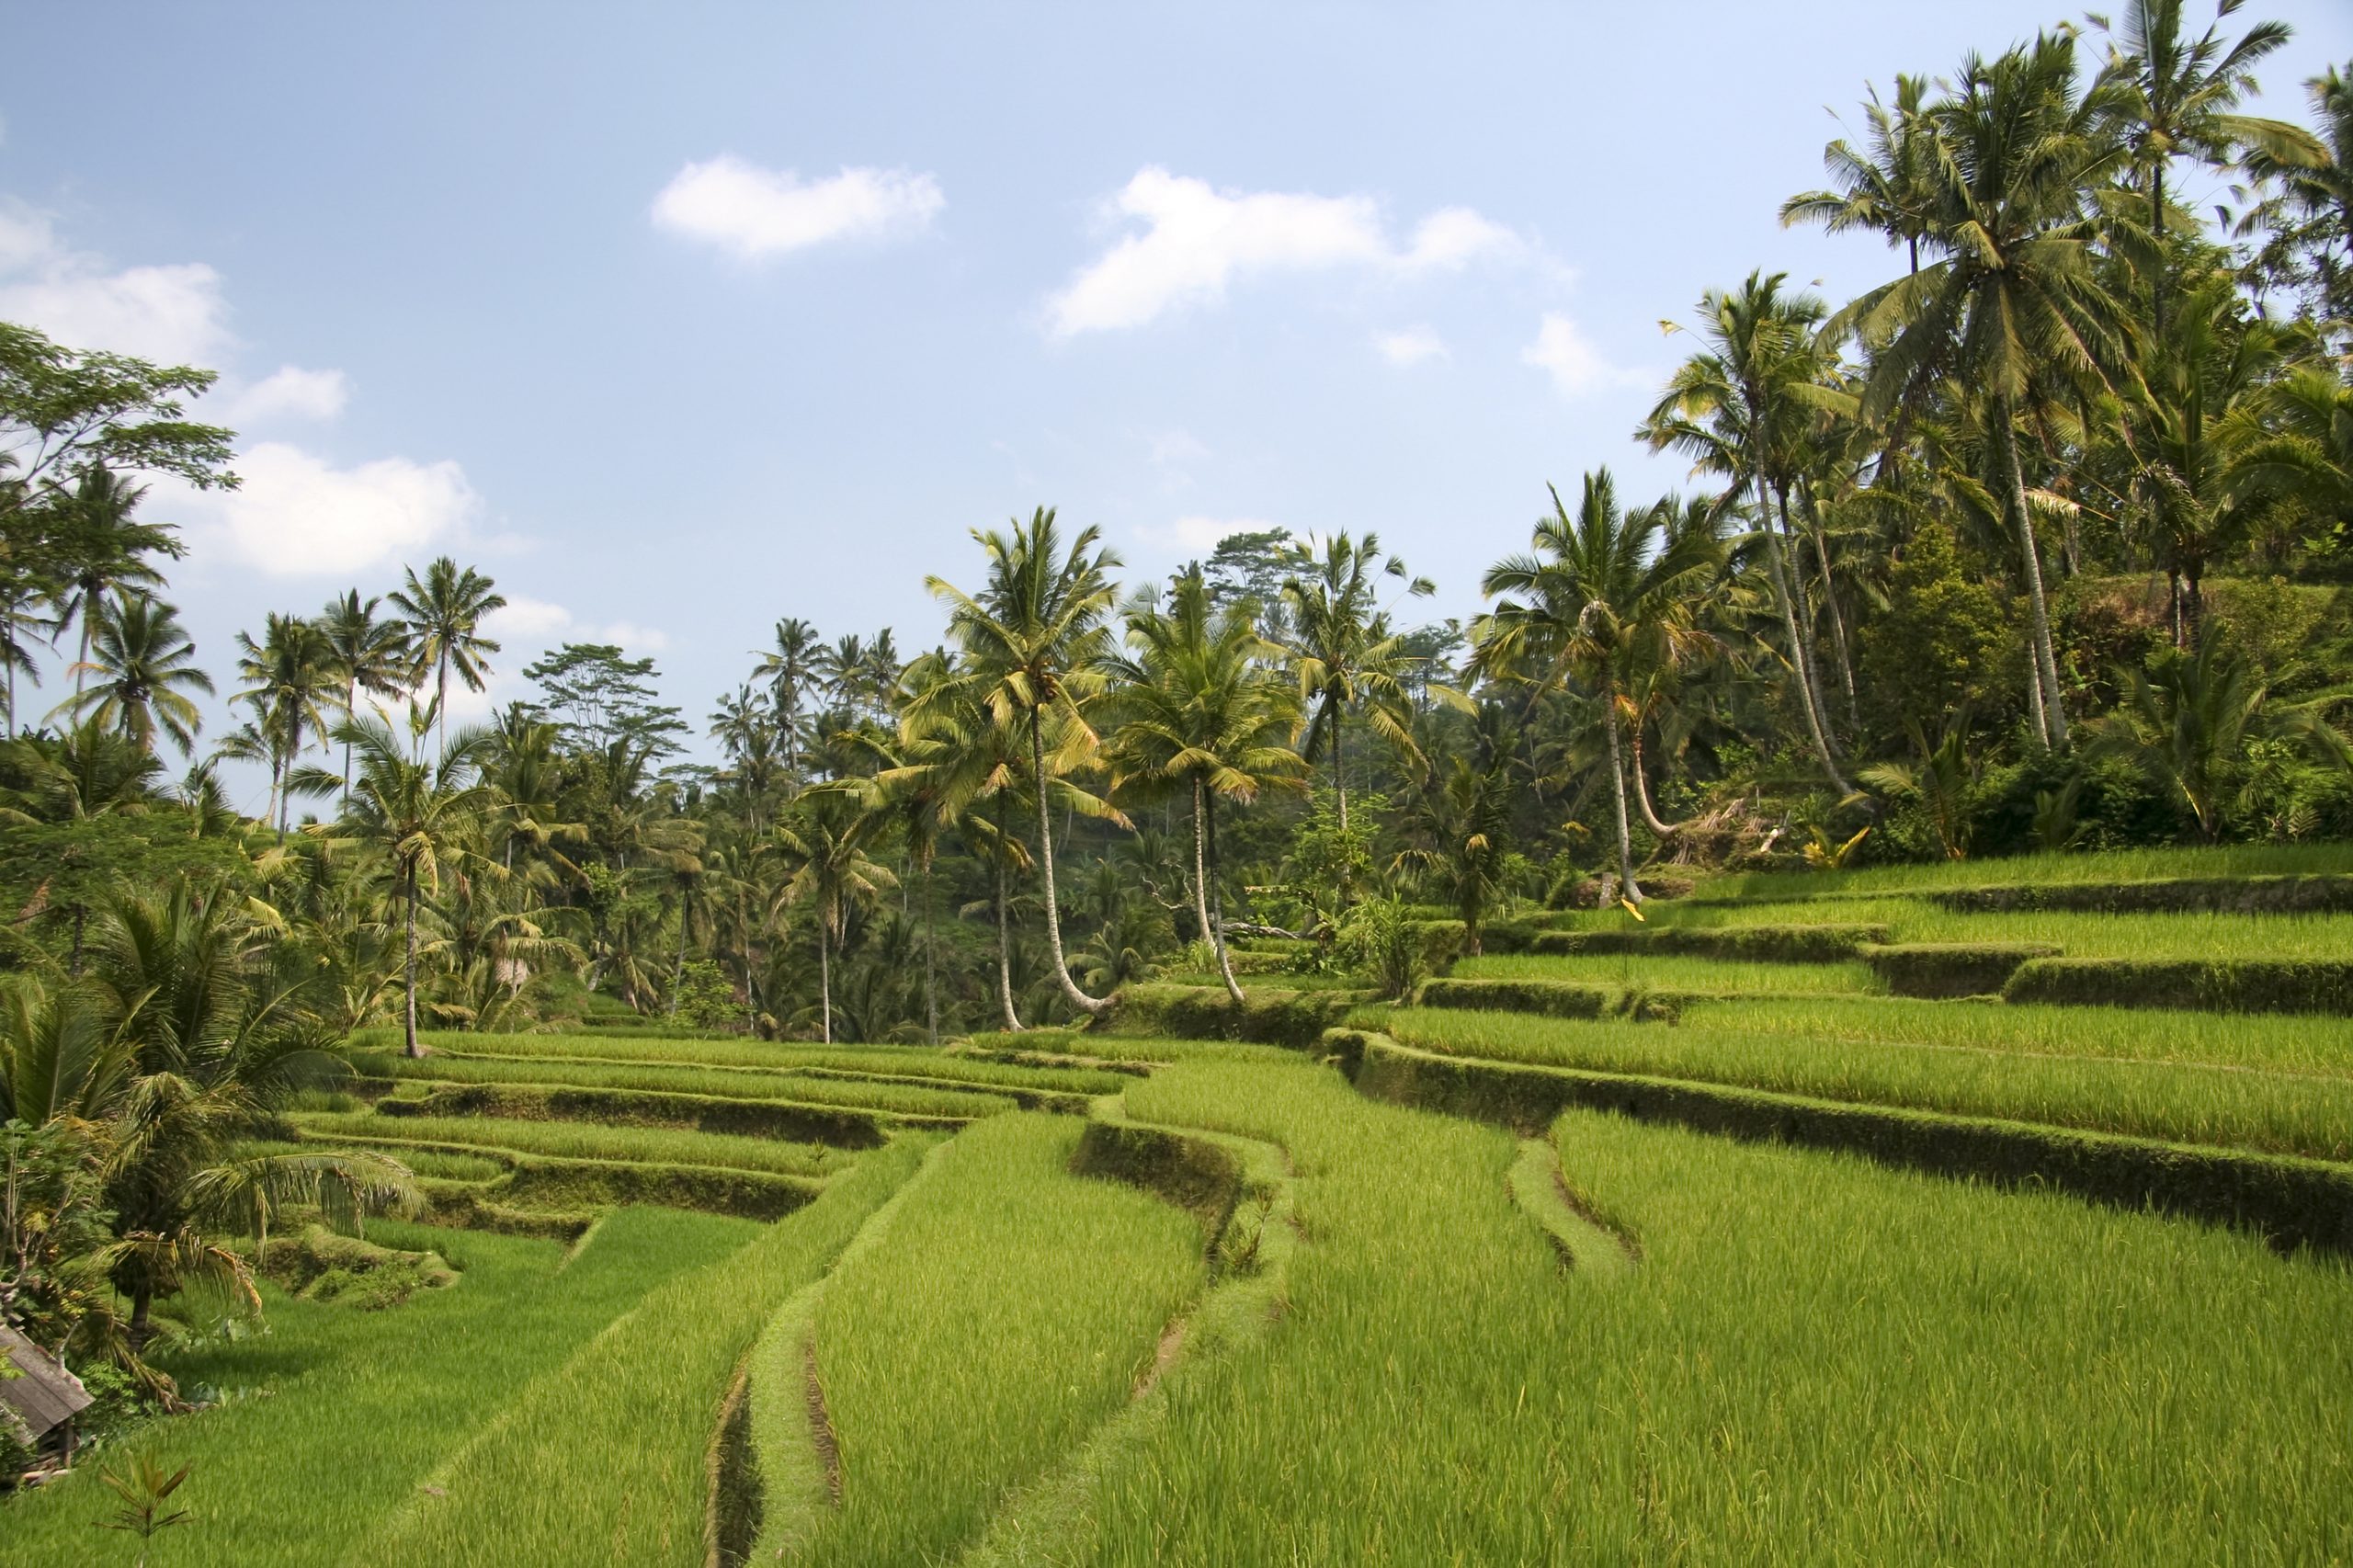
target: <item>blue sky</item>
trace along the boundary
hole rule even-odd
[[[1820,182],[1819,151],[1871,84],[1997,49],[2066,14],[2049,4],[1413,7],[77,6],[17,8],[0,108],[0,312],[67,338],[215,365],[225,379],[207,412],[244,431],[245,492],[226,501],[156,493],[192,546],[173,584],[216,677],[229,674],[231,633],[446,551],[483,566],[514,599],[493,699],[518,694],[530,653],[557,639],[615,638],[659,660],[669,697],[699,719],[782,614],[927,646],[939,625],[923,575],[976,576],[968,530],[1046,503],[1100,528],[1137,574],[1166,573],[1231,527],[1373,530],[1439,585],[1436,614],[1473,612],[1480,569],[1524,540],[1545,485],[1608,462],[1638,496],[1680,484],[1682,464],[1643,455],[1628,435],[1677,348],[1657,324],[1761,265],[1841,297],[1892,276],[1896,258],[1873,242],[1779,228],[1779,199]],[[2264,74],[2268,110],[2302,116],[2302,80],[2353,55],[2353,11],[2324,0],[2256,1],[2298,34]]]

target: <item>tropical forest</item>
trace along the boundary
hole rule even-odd
[[[0,293],[0,1564],[2342,1562],[2353,1554],[2353,62],[2275,80],[2294,29],[2225,2],[2133,1],[1849,86],[1831,141],[1765,147],[1782,182],[1750,215],[1836,244],[1877,284],[1855,293],[1723,252],[1704,292],[1650,301],[1658,348],[1609,460],[1509,475],[1518,511],[1452,518],[1444,551],[1384,522],[1222,528],[1168,571],[1038,473],[866,558],[926,613],[861,624],[792,542],[697,571],[757,575],[772,625],[723,645],[727,684],[691,694],[660,667],[679,647],[578,619],[527,642],[524,564],[487,534],[438,534],[294,595],[216,639],[204,510],[257,492],[287,447],[249,441],[217,367],[125,351]],[[635,572],[681,570],[695,546],[648,524]],[[680,440],[671,414],[572,443]],[[1227,224],[1271,209],[1200,187]]]

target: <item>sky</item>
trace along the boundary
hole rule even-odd
[[[1051,505],[1066,524],[1097,526],[1135,580],[1166,574],[1237,528],[1370,532],[1438,585],[1431,616],[1475,614],[1478,574],[1586,471],[1608,464],[1635,499],[1685,486],[1686,463],[1644,452],[1630,435],[1685,345],[1660,326],[1759,267],[1842,301],[1900,269],[1877,240],[1779,227],[1779,201],[1821,183],[1821,148],[1895,72],[1943,74],[2071,15],[2037,3],[1173,6],[18,4],[0,96],[0,313],[71,342],[219,369],[200,415],[240,431],[239,492],[202,496],[156,485],[146,515],[179,525],[189,550],[170,587],[225,694],[237,631],[353,587],[379,595],[441,552],[490,574],[508,598],[492,683],[461,714],[529,694],[520,669],[559,641],[615,642],[658,661],[665,697],[699,722],[785,615],[926,648],[942,627],[926,574],[974,584],[982,558],[968,533]],[[2353,56],[2353,10],[2337,0],[2254,0],[2296,36],[2264,69],[2261,111],[2303,119],[2302,81]]]

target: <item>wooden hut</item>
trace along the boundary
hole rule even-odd
[[[0,1349],[15,1376],[0,1376],[0,1417],[30,1449],[70,1463],[74,1440],[74,1418],[93,1402],[81,1381],[59,1361],[12,1327],[0,1324]]]

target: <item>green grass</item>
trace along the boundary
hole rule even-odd
[[[394,1053],[356,1055],[355,1062],[363,1073],[413,1082],[560,1084],[577,1086],[691,1094],[723,1098],[785,1101],[813,1105],[864,1108],[899,1115],[978,1118],[1013,1108],[1013,1101],[1002,1096],[928,1086],[849,1081],[729,1069],[543,1061],[527,1058],[405,1058]]]
[[[351,1560],[356,1568],[415,1564],[565,1564],[596,1562],[696,1568],[705,1561],[706,1460],[727,1388],[766,1319],[791,1293],[820,1276],[860,1226],[917,1165],[932,1140],[917,1135],[870,1154],[812,1204],[696,1273],[676,1275],[500,1410],[465,1446],[448,1454],[433,1479],[444,1495],[421,1492]]]
[[[1889,998],[1762,998],[1692,1002],[1681,1013],[1685,1026],[1862,1043],[1938,1046],[2135,1061],[2183,1062],[2353,1078],[2353,1028],[2343,1019],[2314,1016],[2235,1015],[2076,1006],[2002,1006]]]
[[[2078,883],[2276,875],[2353,873],[2353,843],[2293,845],[2248,845],[2202,848],[2160,848],[2031,855],[2005,858],[1879,866],[1837,872],[1773,872],[1718,877],[1702,883],[1695,897],[1766,900],[1837,892],[1900,892],[2033,883]]]
[[[268,1286],[267,1331],[169,1361],[186,1389],[208,1384],[230,1396],[221,1408],[146,1424],[117,1450],[92,1453],[69,1480],[0,1506],[0,1562],[31,1568],[132,1561],[131,1541],[93,1528],[120,1506],[98,1473],[140,1453],[193,1472],[172,1500],[195,1517],[159,1539],[151,1561],[162,1568],[307,1568],[345,1560],[381,1537],[388,1519],[426,1484],[427,1476],[540,1378],[555,1370],[647,1295],[731,1254],[760,1232],[747,1221],[664,1210],[620,1210],[604,1221],[572,1258],[556,1243],[373,1222],[368,1238],[396,1247],[436,1250],[464,1270],[459,1283],[379,1312],[292,1300]]]
[[[839,1445],[844,1500],[796,1562],[860,1565],[944,1561],[980,1532],[996,1501],[1043,1469],[1127,1402],[1165,1324],[1202,1283],[1199,1230],[1185,1212],[1130,1187],[1067,1174],[1081,1130],[1074,1119],[1023,1116],[978,1124],[949,1144],[891,1221],[884,1244],[847,1258],[818,1300],[813,1337],[822,1384]]]
[[[494,1156],[432,1149],[409,1149],[397,1152],[396,1156],[418,1176],[444,1180],[472,1183],[489,1182],[506,1174],[510,1167],[508,1161]],[[240,1145],[244,1154],[311,1153],[316,1151],[293,1141],[260,1140]],[[381,1123],[388,1128],[400,1125],[389,1117]]]
[[[1028,1068],[976,1061],[941,1050],[898,1047],[824,1047],[729,1039],[624,1038],[574,1034],[482,1035],[443,1032],[422,1037],[441,1058],[523,1057],[665,1065],[680,1064],[778,1073],[819,1072],[949,1080],[980,1088],[1001,1087],[1092,1095],[1118,1090],[1118,1080],[1086,1069]]]
[[[1861,962],[1818,964],[1732,961],[1682,956],[1581,955],[1494,955],[1459,960],[1450,971],[1453,978],[1553,981],[1660,993],[1735,995],[1768,994],[1874,994],[1885,987],[1876,975]]]
[[[1516,1144],[1500,1131],[1358,1100],[1336,1075],[1305,1063],[1227,1057],[1176,1064],[1129,1094],[1139,1118],[1278,1140],[1291,1153],[1304,1234],[1280,1331],[1248,1353],[1180,1368],[1152,1439],[1108,1460],[1093,1517],[1029,1560],[1118,1563],[1713,1561],[2325,1561],[2353,1550],[2341,1392],[2353,1375],[2353,1280],[2342,1267],[2286,1263],[2231,1233],[1881,1169],[1851,1159],[1720,1140],[1578,1113],[1558,1128],[1568,1181],[1587,1203],[1638,1234],[1643,1260],[1629,1278],[1607,1281],[1563,1272],[1540,1231],[1505,1193]]]
[[[1739,1009],[1717,1009],[1709,1022],[1670,1026],[1551,1018],[1488,1011],[1403,1008],[1367,1020],[1404,1044],[1453,1055],[1730,1085],[1824,1099],[1902,1107],[2336,1160],[2353,1159],[2353,1078],[2314,1078],[2183,1063],[2026,1054],[1962,1044],[1907,1044],[1883,1035],[1875,1040],[1820,1039],[1800,1032],[1761,1033],[1744,1027]]]
[[[363,1113],[343,1116],[300,1114],[292,1119],[307,1139],[321,1142],[358,1139],[468,1145],[554,1157],[693,1165],[820,1176],[846,1168],[855,1156],[827,1146],[760,1138],[592,1124],[472,1118],[395,1117]],[[411,1164],[433,1151],[400,1152],[397,1156]]]

